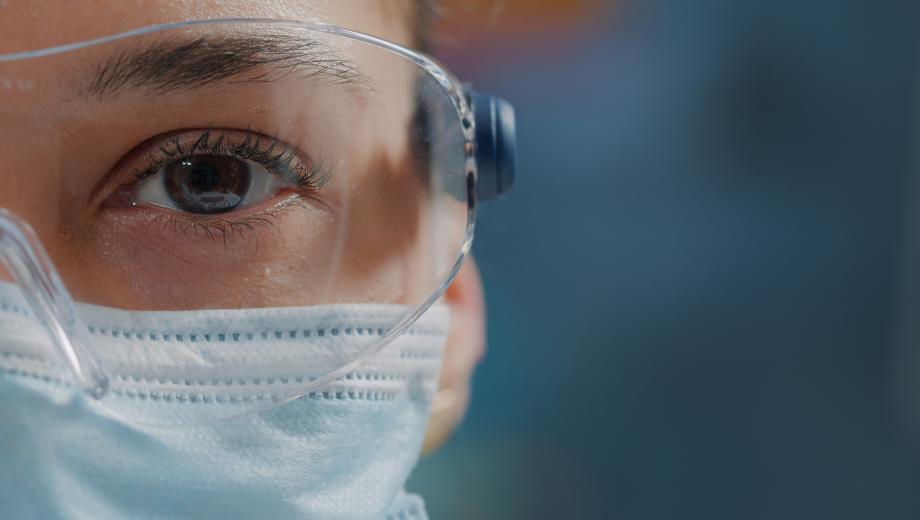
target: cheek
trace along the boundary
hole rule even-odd
[[[416,304],[435,289],[429,239],[431,235],[426,228],[427,200],[418,177],[407,162],[395,164],[375,160],[374,174],[361,179],[360,188],[351,193],[344,232],[348,254],[343,263],[343,272],[348,279],[361,280],[373,291],[367,293],[386,297],[389,301],[406,304]]]
[[[78,281],[72,289],[79,299],[116,307],[146,309],[178,309],[289,306],[329,303],[323,289],[329,269],[327,245],[335,240],[333,227],[328,222],[314,218],[311,213],[297,207],[249,220],[201,223],[194,223],[166,211],[113,211],[101,216],[95,224],[96,231],[80,250],[76,270],[67,277]]]

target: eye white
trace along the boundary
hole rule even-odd
[[[247,163],[250,183],[248,189],[240,202],[233,210],[239,209],[259,204],[275,196],[285,186],[285,182],[277,175],[270,173],[263,166],[238,158],[236,160]],[[166,186],[165,165],[153,174],[139,183],[133,194],[132,201],[132,206],[151,205],[175,211],[183,211],[170,196]]]

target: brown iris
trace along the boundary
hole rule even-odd
[[[168,194],[178,208],[189,213],[208,214],[224,213],[231,211],[240,205],[251,185],[251,167],[249,163],[238,158],[214,155],[196,155],[171,162],[164,167],[164,182]]]

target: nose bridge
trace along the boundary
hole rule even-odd
[[[68,219],[64,210],[68,207],[61,195],[70,182],[66,177],[68,167],[72,168],[74,163],[68,164],[68,154],[63,151],[67,136],[67,129],[62,116],[58,90],[53,84],[55,75],[36,61],[26,68],[21,62],[0,63],[0,208],[6,208],[32,225],[51,251],[56,250],[55,237],[59,236],[61,222]],[[44,75],[38,75],[44,69]]]
[[[26,125],[17,125],[4,118],[0,123],[0,207],[13,213],[23,220],[31,223],[41,237],[52,240],[58,235],[57,231],[61,217],[61,185],[58,173],[59,166],[58,155],[55,144],[41,138]],[[49,248],[56,249],[55,243],[48,243]]]

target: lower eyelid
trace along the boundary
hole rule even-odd
[[[291,195],[258,212],[237,215],[233,213],[218,215],[202,215],[196,216],[179,213],[172,213],[160,222],[169,233],[179,233],[185,238],[203,239],[213,243],[219,238],[223,246],[232,245],[234,241],[250,242],[254,240],[257,245],[266,238],[282,238],[282,226],[287,213],[304,207],[316,216],[317,214],[307,207],[303,198],[297,195]]]
[[[138,241],[137,248],[144,249],[151,248],[174,251],[178,255],[187,255],[197,247],[212,244],[224,251],[231,251],[235,254],[265,254],[276,245],[273,241],[282,240],[289,236],[287,230],[298,229],[298,236],[302,236],[304,224],[313,223],[312,233],[317,233],[333,221],[330,214],[322,204],[316,205],[306,197],[295,193],[288,193],[275,198],[261,206],[223,214],[205,215],[194,215],[153,206],[106,212],[102,217],[111,233],[117,233],[118,241],[128,239]],[[201,254],[195,254],[194,258],[200,258]]]
[[[293,192],[281,192],[270,199],[225,213],[205,214],[195,214],[154,205],[134,207],[137,209],[146,207],[148,211],[171,216],[190,222],[199,222],[240,221],[247,218],[257,218],[270,217],[281,211],[293,208],[301,207],[305,208],[318,218],[326,219],[330,210],[329,206],[314,200],[309,200],[301,194]]]

